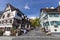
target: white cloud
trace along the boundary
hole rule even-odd
[[[33,17],[29,17],[29,19],[35,19],[37,17],[31,16]]]
[[[30,8],[27,3],[24,7],[26,9],[30,9]]]

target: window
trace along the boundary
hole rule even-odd
[[[56,13],[52,14],[54,13],[49,14],[50,17],[59,17],[60,14]]]
[[[51,23],[50,21],[51,25],[58,25],[56,26],[60,25],[60,21],[51,21]]]
[[[59,14],[55,14],[54,17],[59,17]]]
[[[10,9],[9,9],[5,11],[10,11]]]
[[[8,14],[7,17],[10,17],[10,14]]]
[[[60,25],[60,21],[56,21],[57,25]]]
[[[46,15],[45,18],[48,18],[48,15]]]
[[[12,23],[12,20],[10,20],[10,23]]]
[[[4,14],[2,18],[4,19],[5,15]]]
[[[58,28],[58,25],[54,25],[55,28]]]
[[[42,25],[46,26],[49,26],[49,22],[47,22]]]
[[[42,18],[44,18],[44,20],[48,18],[48,15],[46,15]]]
[[[46,22],[46,26],[49,26],[49,22]]]
[[[51,21],[51,25],[57,25],[56,21]]]
[[[9,27],[4,28],[7,30],[5,31],[10,31],[11,28]]]
[[[21,14],[17,13],[18,16],[21,17]]]

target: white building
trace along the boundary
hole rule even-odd
[[[4,28],[5,29],[5,32],[7,35],[10,35],[9,33],[10,33],[10,30],[11,28],[15,28],[16,29],[24,27],[27,28],[27,26],[28,26],[28,28],[30,28],[30,23],[29,23],[29,19],[27,18],[27,16],[24,15],[21,11],[10,4],[7,4],[6,8],[4,9],[4,12],[2,14],[0,19],[0,28]],[[28,25],[29,25],[29,26]]]
[[[41,11],[41,16],[40,14],[41,18],[40,16],[41,23],[41,26],[47,30],[47,29],[51,31],[53,33],[59,33],[60,31],[60,3],[59,1],[59,6],[55,8],[54,7],[48,8],[42,8]]]

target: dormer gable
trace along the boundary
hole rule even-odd
[[[8,3],[4,11],[11,11],[9,10],[14,11],[16,8],[15,7]]]

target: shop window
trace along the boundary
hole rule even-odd
[[[7,30],[5,31],[10,31],[11,28],[9,27],[4,28]]]

